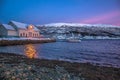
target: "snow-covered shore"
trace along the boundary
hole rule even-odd
[[[0,41],[0,46],[4,46],[13,45],[20,45],[29,44],[42,43],[55,42],[56,40],[52,38],[1,38]]]
[[[50,40],[52,38],[15,38],[11,37],[13,38],[0,38],[0,40]]]

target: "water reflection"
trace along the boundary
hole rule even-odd
[[[32,44],[27,44],[29,45],[25,45],[25,55],[29,58],[37,58],[38,56],[37,57],[37,52],[35,48]]]

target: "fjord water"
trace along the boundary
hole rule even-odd
[[[34,57],[37,58],[43,58],[47,59],[62,60],[67,61],[84,63],[89,62],[95,64],[99,64],[105,66],[107,66],[120,67],[120,40],[83,40],[79,43],[62,42],[47,43],[41,44],[32,44],[24,45],[8,46],[0,46],[0,52],[7,52],[11,53],[22,54],[28,56],[30,58]]]

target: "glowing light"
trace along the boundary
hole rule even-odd
[[[32,29],[34,27],[31,25],[28,27]]]
[[[37,58],[37,53],[34,46],[31,44],[29,44],[25,46],[25,55],[29,58]]]
[[[34,28],[33,25],[29,25],[28,28],[29,29],[33,29]]]

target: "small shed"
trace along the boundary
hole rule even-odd
[[[18,35],[16,30],[10,25],[6,24],[0,24],[0,36],[3,37],[16,37]]]

